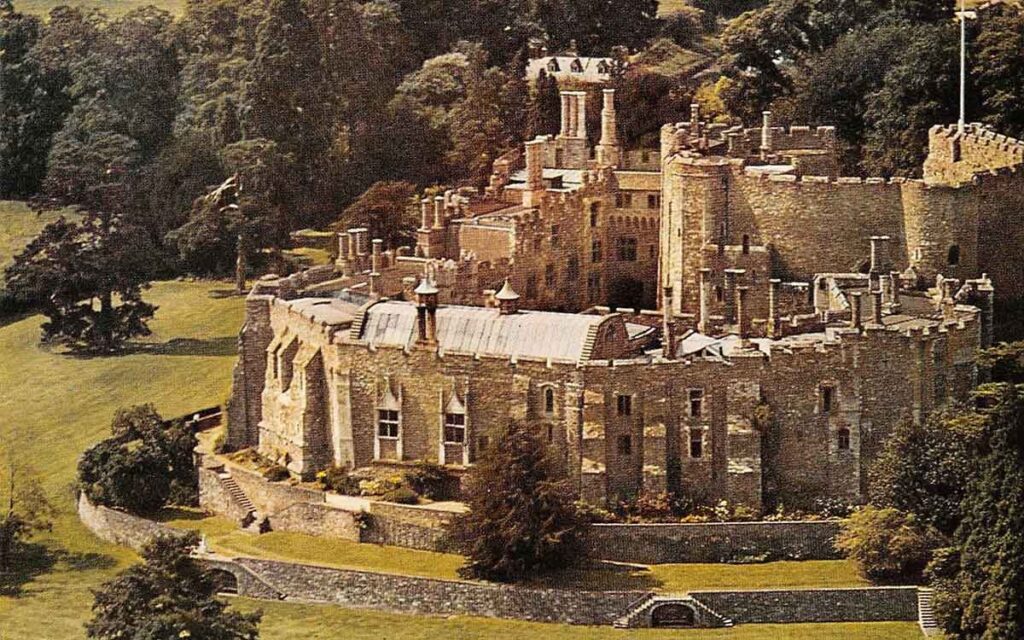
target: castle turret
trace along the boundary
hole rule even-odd
[[[425,345],[435,345],[437,341],[437,330],[436,311],[439,290],[427,274],[414,291],[417,297],[418,343]]]
[[[518,312],[518,302],[520,297],[512,288],[508,279],[506,279],[501,289],[495,295],[495,299],[498,305],[499,309],[501,315],[511,315]]]

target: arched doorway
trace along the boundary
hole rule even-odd
[[[238,579],[234,574],[229,571],[221,569],[212,569],[209,573],[211,579],[217,587],[216,592],[219,594],[238,595]]]
[[[695,612],[690,606],[680,603],[667,603],[655,607],[652,612],[652,627],[670,628],[687,627],[693,627],[695,624]]]

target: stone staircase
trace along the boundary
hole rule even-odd
[[[718,626],[728,628],[734,627],[734,621],[712,609],[695,598],[690,597],[690,602],[698,612],[703,614],[703,616],[717,622]]]
[[[722,627],[734,627],[733,620],[720,614],[691,596],[657,594],[649,593],[631,605],[628,612],[613,622],[613,627],[623,629],[645,627],[651,625],[648,617],[653,609],[659,605],[675,603],[684,604],[690,607],[695,613],[695,627],[701,628]]]
[[[933,604],[934,590],[929,588],[918,588],[917,592],[918,604],[918,617],[919,625],[924,635],[928,637],[939,636],[940,630],[937,622],[934,616]]]
[[[645,615],[650,609],[656,601],[656,597],[653,593],[648,593],[638,600],[631,604],[627,613],[614,621],[612,627],[620,629],[636,628],[643,625]]]
[[[243,529],[247,529],[252,525],[259,520],[255,506],[238,484],[236,480],[227,472],[222,472],[218,474],[218,479],[221,485],[232,499],[242,510],[245,514],[240,522]]]
[[[590,327],[589,327],[587,335],[585,339],[582,351],[581,360],[588,360],[592,358],[593,353],[597,340],[599,327],[595,325]]]

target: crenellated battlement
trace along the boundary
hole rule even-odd
[[[1000,134],[976,122],[965,127],[964,133],[960,133],[956,125],[937,125],[929,131],[929,154],[924,164],[924,179],[930,182],[956,185],[968,183],[983,175],[1009,175],[1019,167],[1024,166],[1024,141]]]

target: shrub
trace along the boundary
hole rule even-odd
[[[359,495],[359,481],[352,477],[344,467],[333,466],[318,473],[317,478],[321,485],[325,490],[332,491],[345,495]]]
[[[272,482],[278,482],[286,480],[290,478],[290,473],[287,468],[282,465],[275,464],[263,470],[263,477]]]
[[[620,504],[618,510],[628,522],[674,522],[686,512],[685,506],[678,498],[666,492],[658,493],[643,493],[631,501]]]
[[[122,443],[115,439],[108,439],[99,443],[85,452],[78,463],[78,486],[94,504],[117,508],[139,514],[147,514],[159,510],[166,504],[171,492],[171,479],[167,471],[169,465],[167,456],[155,446],[137,441]]]
[[[919,580],[932,555],[932,551],[943,544],[944,540],[938,532],[919,521],[915,515],[888,508],[865,507],[855,512],[843,525],[835,544],[836,549],[857,563],[862,573],[874,582],[902,582]]]
[[[404,487],[404,478],[401,476],[394,475],[383,478],[376,478],[358,481],[359,495],[366,496],[381,496],[391,491]]]
[[[575,503],[576,510],[579,516],[583,521],[591,523],[613,523],[621,520],[612,512],[584,501],[580,500]]]
[[[407,487],[399,487],[384,494],[381,498],[383,501],[401,504],[418,504],[419,500],[418,493]]]
[[[410,488],[418,494],[430,500],[441,500],[448,499],[452,493],[451,489],[456,479],[448,470],[437,464],[422,462],[416,465],[413,469],[405,473],[404,479]]]

